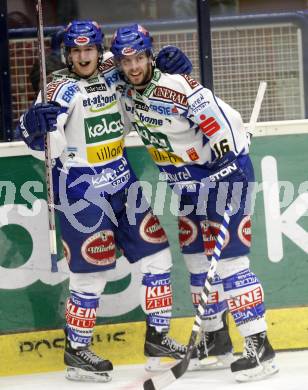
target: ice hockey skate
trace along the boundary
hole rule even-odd
[[[189,370],[211,370],[229,368],[231,363],[234,362],[233,347],[231,339],[229,335],[227,322],[225,312],[223,318],[224,327],[216,331],[210,332],[202,331],[199,342],[197,345],[197,352],[198,358],[192,359],[189,366]]]
[[[107,382],[111,381],[112,377],[110,376],[109,372],[113,370],[113,366],[111,362],[100,357],[96,355],[96,354],[89,350],[88,346],[75,349],[72,348],[69,340],[66,337],[64,356],[64,362],[67,367],[66,372],[66,378],[70,380],[82,381],[89,382]]]
[[[145,340],[144,349],[144,355],[148,358],[144,368],[148,371],[161,371],[169,368],[169,366],[165,364],[161,364],[161,358],[166,357],[176,359],[181,359],[184,357],[187,350],[186,346],[180,344],[168,336],[166,332],[160,333],[156,331],[155,327],[147,326],[146,336]]]
[[[231,364],[231,370],[235,375],[236,382],[245,382],[261,380],[278,372],[278,368],[274,361],[275,353],[267,338],[266,332],[262,332],[260,333],[246,337],[243,355],[242,357]]]

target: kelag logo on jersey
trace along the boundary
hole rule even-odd
[[[159,132],[153,132],[149,131],[146,127],[140,125],[133,121],[133,125],[135,129],[141,137],[145,145],[153,145],[155,148],[162,149],[169,151],[173,151],[167,136],[166,135]]]
[[[108,114],[95,117],[91,118],[86,118],[84,122],[86,141],[87,144],[96,143],[102,141],[119,137],[123,134],[123,124],[121,120],[121,116],[118,112],[113,114]]]

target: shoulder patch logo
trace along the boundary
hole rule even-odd
[[[62,85],[67,83],[69,81],[66,79],[61,79],[59,80],[50,82],[47,87],[47,101],[51,101],[54,95],[54,92]]]
[[[194,89],[200,85],[197,81],[188,75],[187,74],[183,74],[182,77],[184,78],[191,88],[192,89]]]
[[[100,64],[99,71],[102,73],[104,73],[116,67],[115,66],[115,65],[113,57],[111,57],[106,60],[105,59],[101,65]]]
[[[76,92],[77,91],[79,91],[77,84],[65,78],[60,80],[54,81],[48,84],[47,91],[47,101],[57,100],[58,94],[61,90],[61,96],[60,94],[61,99],[68,103],[69,103],[72,98]]]

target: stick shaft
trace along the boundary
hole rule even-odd
[[[255,130],[260,111],[262,103],[267,86],[267,82],[265,81],[261,81],[259,85],[259,86],[253,109],[251,115],[248,127],[248,133],[252,136]]]
[[[49,237],[51,257],[51,268],[52,272],[57,272],[57,252],[56,233],[55,222],[54,201],[51,157],[50,136],[48,132],[44,137],[45,155],[45,170],[47,190],[48,215],[49,223]],[[41,0],[37,0],[38,29],[38,44],[39,52],[40,74],[41,86],[42,102],[45,103],[47,102],[47,83],[46,66],[45,55],[44,34],[43,27],[42,4]]]

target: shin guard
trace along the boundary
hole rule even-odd
[[[236,325],[242,336],[245,337],[265,331],[267,328],[265,320],[264,291],[256,275],[248,269],[246,269],[235,274],[223,279],[224,290],[228,297],[228,304],[230,312],[234,319]]]
[[[202,328],[209,332],[215,331],[223,327],[222,315],[227,308],[227,303],[224,298],[224,294],[222,282],[220,278],[216,275],[215,279],[213,280],[211,293],[209,295],[209,299],[205,309],[204,315],[202,317]],[[207,275],[207,273],[201,273],[199,274],[191,274],[190,281],[191,287],[192,301],[195,308],[197,308],[200,301],[200,296],[203,289],[204,285]]]
[[[144,274],[142,282],[141,293],[141,300],[143,311],[145,312],[147,319],[147,324],[155,327],[158,332],[167,331],[169,330],[173,299],[170,277],[170,273],[156,274]]]
[[[67,302],[66,309],[66,328],[67,336],[71,343],[72,347],[76,348],[77,347],[89,345],[91,341],[96,320],[96,312],[99,302],[99,298],[92,294],[81,293],[73,291],[71,291],[71,295]]]

